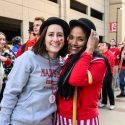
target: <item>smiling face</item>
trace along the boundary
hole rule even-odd
[[[4,35],[2,34],[0,34],[0,48],[4,48],[4,47],[6,43],[6,39]]]
[[[64,34],[63,29],[60,25],[54,24],[53,24],[49,26],[46,33],[45,40],[46,49],[48,53],[48,54],[50,57],[51,58],[55,58],[60,50],[63,48],[64,44]]]
[[[86,39],[86,35],[82,28],[78,26],[77,26],[73,28],[70,33],[68,39],[68,43],[69,51],[71,54],[75,54],[81,50],[84,46],[85,45],[87,40]]]

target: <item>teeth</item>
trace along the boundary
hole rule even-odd
[[[60,44],[50,44],[56,46]]]
[[[60,45],[51,45],[54,47],[58,47]]]
[[[74,49],[79,49],[77,48],[71,48]]]
[[[56,46],[54,47],[61,45],[59,44],[51,44],[52,46]]]

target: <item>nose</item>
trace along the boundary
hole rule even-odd
[[[53,40],[54,42],[55,40],[55,42],[59,40],[58,36],[56,35],[54,35]]]
[[[71,42],[72,45],[77,45],[77,40],[75,39],[74,38]]]
[[[38,27],[34,26],[33,29],[36,29]]]

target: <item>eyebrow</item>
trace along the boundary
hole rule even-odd
[[[84,39],[86,37],[82,36],[75,36],[75,37],[79,38],[83,38]],[[73,36],[74,37],[74,35],[70,34],[69,35],[69,36]]]
[[[85,39],[86,38],[82,36],[78,36],[77,38],[81,38]]]
[[[50,31],[47,33],[54,33],[54,31]],[[63,32],[58,32],[56,33],[60,33],[65,34]]]

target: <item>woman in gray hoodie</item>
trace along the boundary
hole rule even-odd
[[[56,110],[55,95],[57,88],[57,83],[60,73],[60,68],[59,59],[58,57],[64,55],[62,54],[66,53],[67,48],[67,44],[66,40],[69,33],[69,27],[67,23],[63,20],[59,18],[55,17],[51,17],[46,20],[42,25],[40,29],[40,37],[32,49],[24,53],[23,55],[16,59],[14,66],[12,69],[11,73],[9,75],[3,98],[1,103],[0,120],[0,125],[52,125],[52,115]]]

